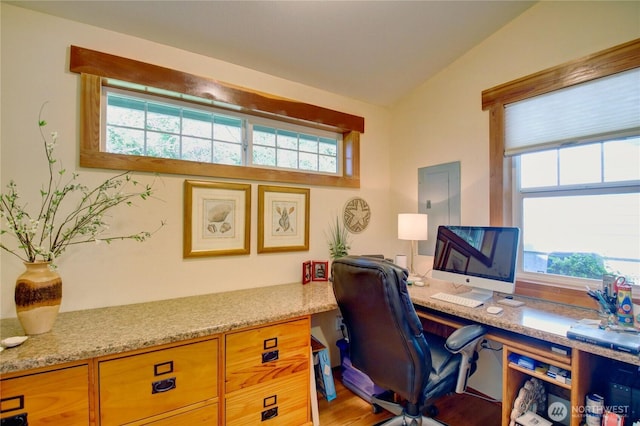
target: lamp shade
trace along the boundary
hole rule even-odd
[[[428,239],[428,214],[400,213],[402,214],[398,214],[398,239],[405,240],[411,240],[416,241]]]

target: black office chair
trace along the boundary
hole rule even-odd
[[[334,293],[348,332],[349,342],[349,355],[352,365],[367,375],[377,386],[391,391],[400,398],[401,404],[374,396],[371,402],[397,415],[384,425],[408,425],[441,424],[422,414],[437,397],[454,392],[463,393],[468,378],[475,369],[478,348],[486,331],[482,325],[471,325],[458,329],[446,340],[438,336],[423,333],[422,325],[408,294],[406,282],[407,271],[387,261],[368,257],[346,256],[335,260],[332,265],[332,276]]]

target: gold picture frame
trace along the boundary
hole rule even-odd
[[[258,190],[258,253],[297,251],[309,251],[309,218],[310,190],[306,188],[299,188],[259,185]]]
[[[183,257],[224,256],[250,254],[251,184],[243,184],[185,180],[184,187],[184,214]]]

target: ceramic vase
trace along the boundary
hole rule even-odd
[[[26,270],[16,279],[15,298],[17,316],[26,334],[31,335],[43,334],[51,330],[59,311],[62,295],[62,281],[60,275],[50,268],[50,262],[37,262],[33,263],[25,263]]]

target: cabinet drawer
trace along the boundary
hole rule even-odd
[[[250,389],[238,392],[226,399],[226,426],[267,425],[276,425],[280,426],[293,425],[297,426],[307,423],[309,418],[308,407],[309,374],[305,372],[270,381],[266,384],[256,386]]]
[[[218,393],[218,339],[213,339],[119,358],[100,361],[98,365],[100,415],[101,423],[105,425],[122,424],[166,412],[198,402],[217,397]]]
[[[160,420],[148,422],[140,422],[140,426],[146,425],[153,426],[181,426],[204,425],[211,426],[218,425],[218,404],[210,404],[203,407],[184,412],[166,417]]]
[[[20,416],[32,425],[47,424],[64,424],[85,425],[89,423],[89,373],[87,364],[67,368],[0,380],[0,416],[5,422],[12,418],[17,422],[13,424],[20,424]]]
[[[308,373],[310,366],[310,327],[309,320],[305,318],[287,323],[272,325],[229,334],[226,337],[226,392],[230,392],[265,382],[274,378],[303,371]]]

